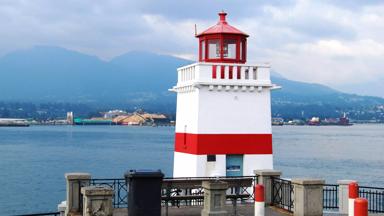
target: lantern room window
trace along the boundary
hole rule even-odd
[[[205,59],[205,42],[206,41],[202,40],[200,46],[201,54],[200,52],[201,60]]]
[[[236,59],[236,40],[230,39],[226,39],[225,41],[224,39],[223,50],[223,58],[232,59]]]
[[[239,59],[242,60],[243,60],[243,49],[242,45],[243,47],[243,42],[240,42],[239,51],[239,56],[240,54]]]
[[[220,41],[217,39],[213,39],[215,40],[208,40],[208,58],[211,59],[219,59],[220,57]]]

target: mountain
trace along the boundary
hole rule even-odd
[[[118,67],[122,70],[124,74],[129,75],[134,75],[135,83],[136,84],[135,89],[139,91],[143,91],[162,92],[162,93],[167,92],[168,89],[174,85],[177,79],[176,68],[189,64],[191,61],[164,55],[159,55],[151,53],[133,51],[117,57],[111,60],[110,63],[111,64]]]
[[[27,50],[23,50],[12,53],[0,58],[0,69],[2,78],[0,82],[0,100],[43,101],[62,101],[77,102],[82,101],[89,102],[94,100],[93,95],[103,96],[103,89],[98,85],[103,84],[104,89],[113,87],[110,82],[104,81],[107,76],[116,76],[119,72],[107,63],[102,61],[95,57],[86,55],[76,52],[54,47],[37,47]]]
[[[11,101],[59,102],[109,104],[132,104],[151,103],[160,100],[164,102],[174,102],[175,96],[167,91],[173,84],[176,79],[176,68],[187,63],[189,61],[168,56],[142,52],[131,52],[116,58],[109,62],[103,61],[95,57],[56,47],[47,47],[39,46],[31,49],[14,52],[0,58],[0,71],[2,78],[0,82],[0,100]]]
[[[175,111],[175,94],[167,91],[177,82],[176,68],[191,63],[190,61],[170,56],[136,51],[127,53],[108,61],[103,61],[96,57],[57,47],[38,46],[30,49],[13,52],[0,58],[0,101],[55,102],[83,103],[96,107],[141,107],[156,110]],[[384,103],[384,98],[361,96],[343,93],[323,85],[288,80],[274,71],[272,75],[272,81],[284,87],[280,90],[274,91],[272,95],[274,113],[278,115],[286,113],[290,109],[295,116],[304,113],[313,114],[311,110],[323,109],[323,113],[352,109],[364,106],[373,106]]]

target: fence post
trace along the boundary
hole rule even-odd
[[[292,183],[294,187],[294,216],[323,216],[323,187],[326,180],[316,179],[292,179]]]
[[[354,214],[354,202],[357,197],[358,199],[358,184],[355,182],[350,182],[348,186],[349,193],[348,206],[348,214],[349,216],[353,216]]]
[[[65,211],[65,215],[68,216],[77,215],[82,214],[82,206],[81,191],[81,187],[88,186],[89,186],[91,177],[92,176],[88,173],[67,173],[65,174],[66,182],[66,201],[67,207]]]
[[[354,180],[338,180],[337,183],[339,185],[338,190],[339,190],[338,193],[339,194],[338,199],[339,213],[344,214],[348,214],[348,210],[349,194],[349,183],[353,182],[357,182]]]
[[[254,206],[254,216],[264,216],[265,214],[265,210],[264,193],[264,186],[259,184],[258,184],[254,187],[254,197],[255,201]]]
[[[354,216],[368,216],[368,200],[364,198],[356,198],[354,201]]]
[[[204,189],[204,207],[201,213],[202,216],[212,216],[210,215],[224,216],[228,215],[227,211],[224,209],[225,205],[226,197],[226,190],[228,189],[228,185],[226,182],[220,181],[204,181],[202,182],[202,186]]]
[[[254,173],[256,175],[258,184],[262,184],[264,187],[264,197],[265,205],[271,205],[272,203],[272,179],[273,177],[278,178],[280,178],[281,174],[282,174],[281,171],[273,170],[255,170]]]
[[[113,200],[114,190],[111,188],[107,186],[90,186],[86,187],[82,187],[81,189],[81,193],[83,194],[83,216],[92,216],[97,215],[112,216],[113,214]]]

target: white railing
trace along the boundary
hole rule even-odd
[[[184,86],[194,84],[221,85],[241,85],[268,86],[272,85],[270,79],[270,66],[266,64],[240,64],[218,63],[196,63],[179,68],[178,69],[178,82],[177,86]]]

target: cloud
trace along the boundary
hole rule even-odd
[[[355,84],[376,79],[383,74],[384,63],[383,59],[384,55],[383,20],[384,9],[382,5],[362,5],[358,13],[354,8],[343,8],[338,5],[326,4],[314,1],[307,1],[301,0],[289,8],[282,8],[272,5],[264,6],[264,15],[259,17],[246,19],[242,21],[243,28],[248,28],[248,32],[257,39],[250,38],[250,44],[257,48],[249,48],[250,56],[265,60],[269,59],[276,70],[290,78],[311,82],[324,83],[336,87],[344,83]]]
[[[68,0],[64,1],[54,0],[1,0],[0,5],[0,55],[21,48],[37,45],[47,45],[60,46],[108,59],[131,50],[143,50],[191,58],[196,58],[197,48],[197,41],[194,37],[194,23],[200,32],[217,22],[217,12],[223,9],[229,13],[228,18],[229,22],[250,35],[248,49],[250,61],[270,62],[275,70],[287,77],[299,80],[328,84],[334,87],[356,83],[370,82],[382,76],[384,65],[384,2],[371,0],[363,1],[321,0],[271,0],[247,0],[239,2],[231,0],[211,1],[196,0],[188,1],[111,0],[107,1],[97,0]]]

